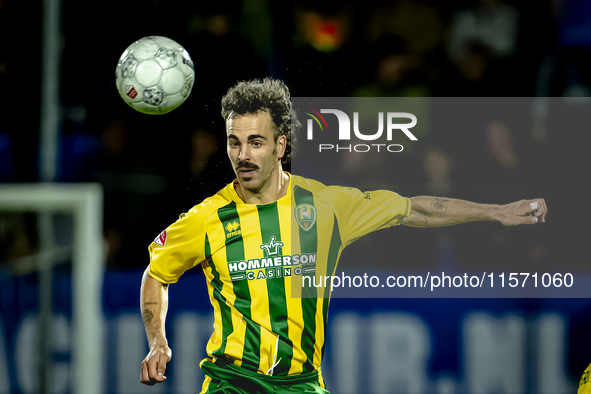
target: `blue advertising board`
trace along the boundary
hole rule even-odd
[[[588,341],[588,328],[591,321],[591,299],[349,299],[332,299],[327,330],[328,339],[323,365],[323,374],[332,393],[574,393],[581,373],[591,360],[591,346]],[[147,353],[147,343],[139,308],[140,271],[105,272],[103,302],[105,357],[99,361],[105,374],[103,392],[117,394],[154,393],[198,393],[203,377],[198,364],[205,356],[205,345],[214,327],[204,276],[199,268],[186,273],[177,284],[171,285],[167,332],[173,356],[166,373],[168,380],[160,386],[148,387],[139,383],[140,364]],[[37,275],[0,277],[0,394],[37,393],[38,360],[36,322],[38,311]],[[72,347],[71,304],[71,275],[66,265],[54,272],[54,309],[51,376],[52,393],[71,393],[72,370],[70,364]]]

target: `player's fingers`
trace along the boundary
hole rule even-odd
[[[502,224],[506,226],[530,225],[538,223],[538,218],[534,216],[526,216],[517,215],[509,217],[505,220],[502,221]]]
[[[531,208],[522,216],[518,216],[514,219],[515,223],[511,225],[517,225],[524,224],[529,225],[538,223],[539,221],[538,217],[534,216],[534,210],[533,212]]]
[[[156,353],[158,354],[153,354],[147,362],[149,379],[155,383],[162,381],[164,379],[158,379],[158,372],[157,368],[159,363],[160,353]]]
[[[533,216],[538,217],[539,222],[545,222],[545,217],[547,213],[547,208],[543,199],[536,199],[529,203],[532,209],[533,209],[532,214]]]
[[[526,215],[529,216],[537,216],[538,210],[540,206],[540,204],[539,202],[534,200],[530,200],[528,203],[528,205],[530,206],[526,207],[527,212]]]
[[[533,216],[532,215],[530,223],[527,224],[535,224],[539,222],[539,219],[537,217]]]
[[[150,380],[147,363],[144,359],[141,364],[141,374],[140,379],[141,383],[148,385],[153,385],[156,383]]]
[[[159,353],[159,361],[157,367],[157,378],[160,380],[165,380],[166,378],[164,375],[166,368],[166,364],[169,360],[168,356],[163,353]]]
[[[540,202],[542,213],[540,217],[540,221],[543,223],[547,222],[546,221],[546,217],[548,210],[547,206],[544,199],[540,199]]]
[[[545,223],[545,217],[547,213],[547,208],[543,199],[536,199],[527,201],[525,217],[536,217],[538,221],[534,220],[533,223],[537,223],[540,222]]]
[[[539,222],[539,220],[537,217],[533,216],[527,216],[520,219],[522,225],[523,224],[535,224]]]

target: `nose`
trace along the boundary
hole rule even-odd
[[[238,160],[241,161],[245,160],[249,158],[250,158],[250,154],[248,144],[242,144],[240,147],[238,155]]]

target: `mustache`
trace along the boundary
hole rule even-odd
[[[258,169],[258,166],[252,163],[247,161],[245,161],[237,163],[236,168],[237,170],[246,169],[251,169],[255,170]]]

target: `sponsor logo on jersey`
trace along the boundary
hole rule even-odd
[[[274,236],[271,236],[269,242],[261,244],[260,247],[264,252],[265,257],[261,258],[228,262],[228,271],[232,281],[243,280],[249,280],[272,279],[276,278],[289,277],[293,275],[311,274],[315,273],[316,253],[307,253],[291,255],[282,255],[279,248],[285,244]]]
[[[310,230],[314,225],[316,221],[317,213],[316,209],[313,205],[307,204],[301,204],[295,207],[295,216],[296,220],[301,228],[306,231]]]
[[[154,243],[155,243],[161,246],[165,246],[167,238],[167,233],[165,229],[163,232],[162,232],[155,238]]]
[[[238,235],[241,235],[241,230],[239,229],[240,225],[237,221],[231,221],[226,224],[224,228],[226,231],[226,235],[227,239]]]
[[[266,258],[267,257],[280,254],[279,253],[278,248],[284,246],[284,243],[280,241],[275,243],[276,237],[272,236],[268,244],[264,244],[260,245],[260,248],[264,250]]]

